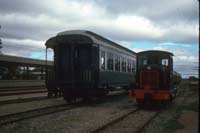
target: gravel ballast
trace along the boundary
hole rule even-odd
[[[127,113],[129,111],[135,108],[134,103],[136,103],[132,100],[129,100],[127,96],[127,95],[123,96],[119,96],[119,97],[114,99],[114,98],[104,102],[98,103],[90,104],[76,108],[57,113],[52,114],[39,117],[27,120],[25,120],[4,126],[0,127],[0,131],[3,132],[42,132],[75,132],[88,132],[92,131],[102,125],[115,118]]]

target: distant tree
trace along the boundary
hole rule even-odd
[[[194,76],[190,76],[189,79],[191,81],[198,81],[198,78]]]
[[[2,54],[2,53],[1,49],[3,48],[1,38],[0,39],[0,54]],[[0,24],[0,28],[1,30],[1,26]]]

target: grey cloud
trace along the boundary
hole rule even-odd
[[[3,46],[2,53],[4,54],[17,56],[30,57],[31,53],[34,52],[41,51],[45,51],[45,48],[42,48],[42,46],[40,47],[31,47],[30,43],[29,45],[23,44],[17,44],[12,42],[4,41]]]
[[[2,15],[0,12],[0,16],[2,19],[1,21],[0,19],[0,23],[2,26],[0,33],[1,38],[2,37],[20,39],[27,39],[25,38],[40,40],[45,40],[55,34],[55,31],[60,27],[62,26],[56,26],[56,24],[52,24],[51,22],[47,22],[51,19],[54,19],[52,18],[45,18],[45,16],[41,16],[39,15],[35,17],[29,16],[22,14],[17,14],[15,13],[11,15],[10,14],[6,15]]]
[[[1,0],[0,3],[0,12],[5,14],[12,13],[21,13],[36,16],[34,15],[43,14],[41,13],[47,12],[48,3],[46,3],[46,7],[43,1],[38,1],[38,2],[31,0],[13,0],[15,1],[7,0]]]
[[[102,16],[103,18],[86,17],[81,16],[83,12],[77,11],[75,15],[73,12],[61,12],[68,10],[55,11],[60,9],[55,4],[55,7],[53,10],[51,9],[54,5],[52,5],[51,1],[45,0],[37,2],[30,0],[17,0],[13,1],[1,0],[0,3],[0,18],[1,16],[0,24],[2,28],[0,32],[0,36],[8,38],[24,39],[28,38],[36,40],[46,40],[50,37],[61,31],[72,29],[82,29],[91,30],[114,40],[125,41],[155,41],[162,42],[167,41],[174,42],[197,43],[198,39],[198,35],[196,33],[192,34],[185,33],[181,33],[181,31],[175,30],[170,31],[156,38],[153,33],[149,34],[150,33],[144,34],[145,30],[138,34],[137,30],[134,32],[126,31],[122,31],[119,27],[112,24],[121,15],[134,15],[143,17],[149,19],[156,28],[158,27],[162,30],[166,30],[173,25],[178,25],[181,21],[183,26],[184,24],[188,25],[197,24],[198,14],[197,15],[198,10],[196,7],[196,2],[188,2],[191,0],[186,0],[164,1],[156,0],[152,1],[148,0],[143,1],[139,0],[111,0],[107,1],[103,0],[95,0],[97,1],[86,0],[86,2],[96,2],[95,6],[99,6],[106,9],[106,16]],[[104,19],[106,20],[103,25],[98,21],[103,21]],[[84,2],[83,0],[75,0],[75,2]],[[178,24],[175,20],[181,20]],[[17,17],[12,17],[12,15]]]
[[[127,1],[121,0],[108,0],[110,1],[104,0],[96,0],[101,4],[106,4],[106,6],[107,10],[116,15],[121,14],[122,12],[126,14],[133,14],[141,16],[144,16],[153,21],[163,22],[167,21],[185,21],[189,22],[194,21],[197,23],[198,19],[198,2],[194,0],[193,1],[189,0],[175,0],[171,1],[167,0],[141,0],[125,0]]]
[[[24,41],[23,44],[19,44],[20,40],[28,40],[45,42],[49,38],[56,35],[59,32],[67,30],[78,29],[91,30],[114,41],[121,42],[126,41],[130,43],[137,41],[143,41],[164,42],[190,44],[198,44],[199,35],[198,32],[199,28],[198,3],[196,0],[124,0],[74,0],[73,1],[67,0],[61,0],[57,1],[53,0],[42,0],[38,1],[28,0],[0,0],[0,24],[2,27],[0,31],[0,38],[2,38],[3,46],[3,53],[27,57],[29,57],[32,52],[44,51],[44,46],[40,47],[37,43],[24,44],[30,41]],[[199,55],[195,52],[193,53],[189,50],[182,51],[179,49],[164,49],[172,52],[176,54],[175,61],[175,67],[177,62],[188,62],[186,57],[195,57]],[[128,20],[117,23],[118,19],[125,16]],[[5,38],[16,40],[16,42],[5,41]],[[134,19],[130,17],[137,16],[138,18]],[[196,58],[191,58],[190,61],[196,60]],[[129,47],[133,50],[137,50],[135,48]],[[86,9],[86,13],[82,11]]]
[[[25,57],[29,57],[30,53],[36,51],[41,50],[43,49],[38,49],[34,47],[25,46],[24,44],[24,46],[20,45],[13,44],[15,45],[11,44],[4,44],[3,47],[3,54],[5,54],[19,56],[19,55]]]

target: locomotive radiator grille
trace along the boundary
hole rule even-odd
[[[159,75],[158,71],[141,71],[140,74],[140,87],[141,87],[144,88],[142,87],[149,88],[158,88],[159,86]]]

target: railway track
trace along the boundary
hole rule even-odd
[[[2,116],[0,116],[0,127],[4,125],[10,124],[16,122],[18,122],[24,120],[35,118],[37,117],[46,115],[55,113],[60,112],[67,110],[69,110],[74,108],[76,107],[80,107],[76,104],[72,105],[68,104],[62,104],[58,105],[49,107],[40,108],[32,110],[21,112],[10,114]]]
[[[88,105],[100,104],[104,102],[106,102],[106,100],[112,100],[109,98],[114,97],[116,98],[119,97],[124,94],[123,93],[119,93],[119,94],[108,95],[105,99],[104,101],[97,102],[97,101],[89,103],[79,99],[78,102],[71,104],[66,103],[62,104],[56,105],[45,107],[23,111],[18,112],[4,115],[0,116],[0,127],[2,126],[16,122],[20,122],[21,121],[38,117],[55,113],[61,112],[63,111],[72,109],[77,107],[81,107],[90,104]],[[38,100],[40,100],[39,98]]]
[[[30,94],[39,93],[43,93],[47,92],[47,89],[45,87],[41,86],[37,86],[33,87],[23,87],[9,88],[0,88],[0,96],[6,96],[19,95]]]
[[[46,90],[41,90],[39,91],[28,91],[18,92],[4,93],[0,93],[0,96],[6,96],[19,95],[29,94],[40,93],[45,93],[48,91]]]
[[[0,87],[0,91],[4,91],[15,90],[23,90],[32,89],[36,89],[45,88],[45,86],[23,86],[19,87],[20,86],[16,87]]]
[[[146,127],[151,123],[151,121],[155,119],[161,112],[161,111],[157,112],[156,112],[146,121],[145,122],[143,125],[136,130],[136,133],[141,133],[145,128]]]
[[[92,132],[96,133],[99,132],[133,132],[138,133],[142,132],[147,125],[162,111],[152,111],[142,110],[138,108],[137,109],[131,110],[115,119],[111,120],[105,124],[93,130]]]
[[[35,97],[22,98],[18,99],[20,98],[15,99],[3,100],[0,101],[0,105],[10,104],[17,103],[29,102],[33,101],[37,101],[49,99],[58,98],[59,96],[58,97],[54,97],[48,98],[48,96],[39,96]],[[121,93],[118,94],[119,95],[122,93],[123,94],[125,92],[121,92]],[[114,95],[112,93],[108,95]]]
[[[158,108],[153,110],[152,109],[148,110],[144,110],[140,108],[136,108],[135,110],[132,110],[124,114],[123,115],[111,120],[103,125],[102,125],[97,128],[91,131],[95,133],[98,132],[102,133],[105,132],[130,132],[139,133],[143,132],[146,127],[162,112],[162,109]],[[177,96],[177,98],[180,98],[185,95],[186,89],[184,88],[181,93],[180,92]],[[181,99],[181,103],[184,103],[185,101],[185,97]],[[166,107],[164,106],[160,106],[162,107],[160,108]],[[169,106],[166,106],[168,109]]]
[[[33,101],[37,101],[44,100],[48,99],[48,96],[42,96],[38,97],[33,97],[29,98],[15,99],[8,100],[2,101],[0,101],[0,106],[8,104],[19,103],[29,102]]]

